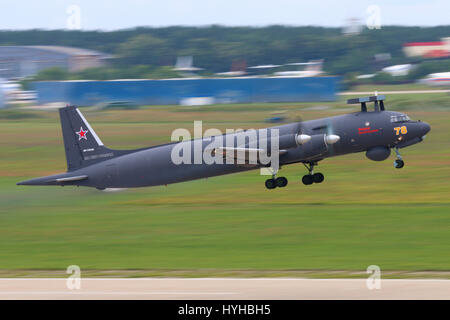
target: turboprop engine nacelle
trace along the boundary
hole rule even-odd
[[[311,136],[303,134],[287,134],[289,135],[284,135],[279,137],[279,148],[282,149],[288,149],[297,147],[306,143],[310,141],[311,140]]]
[[[332,145],[336,143],[340,140],[340,136],[331,134],[330,135],[322,134],[311,135],[301,134],[287,134],[279,137],[278,143],[279,141],[278,150],[287,150],[291,149],[296,148],[296,152],[300,152],[302,157],[306,159],[315,158],[323,154],[328,151],[330,145]],[[271,150],[271,140],[259,140],[259,147]]]
[[[319,157],[326,153],[329,149],[330,145],[337,143],[341,138],[337,135],[330,135],[319,134],[310,136],[310,140],[306,143],[300,146],[299,149],[301,153],[300,156],[306,160],[310,159],[314,159]]]
[[[279,149],[288,149],[307,145],[314,137],[314,143],[317,144],[317,140],[322,139],[324,144],[329,145],[334,144],[340,140],[340,137],[337,135],[314,135],[312,136],[304,134],[292,134],[288,135],[284,135],[279,138]],[[322,144],[322,142],[319,143]]]

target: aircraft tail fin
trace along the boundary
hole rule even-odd
[[[100,139],[79,110],[79,109],[74,106],[67,106],[59,110],[60,119],[61,123],[68,171],[72,171],[88,165],[90,165],[116,156],[116,151],[106,148]]]

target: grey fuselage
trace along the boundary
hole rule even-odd
[[[429,124],[419,121],[413,121],[393,122],[391,117],[403,114],[397,112],[387,111],[359,112],[297,123],[293,123],[270,128],[278,129],[280,137],[292,135],[301,124],[301,133],[312,136],[312,140],[302,145],[294,145],[286,149],[285,153],[279,156],[280,167],[284,165],[296,163],[313,163],[328,157],[366,151],[374,147],[382,146],[391,148],[396,147],[402,148],[421,141],[423,136],[430,130]],[[123,155],[62,174],[51,176],[53,179],[77,176],[89,176],[82,181],[65,182],[64,185],[75,185],[101,188],[127,188],[163,185],[228,174],[259,168],[263,165],[250,166],[231,164],[207,164],[203,162],[199,164],[174,164],[172,160],[172,149],[179,144],[187,144],[192,145],[194,140],[189,140],[152,147]],[[323,136],[331,133],[339,136],[341,140],[329,146],[323,142]],[[211,139],[200,139],[203,151],[211,144]],[[407,134],[397,128],[407,126]],[[238,132],[230,135],[236,136],[246,132]],[[56,185],[62,183],[46,183]]]

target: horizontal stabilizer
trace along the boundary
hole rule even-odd
[[[66,174],[57,174],[59,175],[48,176],[36,178],[24,181],[17,183],[17,185],[56,185],[75,184],[77,184],[73,182],[81,181],[87,179],[88,177],[87,175],[69,176]]]
[[[81,175],[79,176],[69,177],[56,179],[56,182],[68,182],[84,180],[88,178],[88,176],[86,175]]]

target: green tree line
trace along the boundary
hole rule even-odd
[[[389,53],[392,57],[388,64],[406,63],[412,60],[405,58],[402,47],[405,42],[420,41],[436,41],[443,37],[450,36],[450,26],[428,27],[415,27],[387,26],[377,30],[364,29],[359,35],[344,35],[340,28],[278,26],[258,27],[229,27],[213,25],[205,27],[187,27],[179,26],[159,28],[139,28],[105,32],[97,31],[32,30],[24,31],[0,31],[0,45],[55,45],[79,47],[101,51],[112,55],[108,72],[111,74],[128,69],[132,66],[145,69],[141,74],[148,74],[161,71],[160,67],[174,65],[177,56],[193,55],[195,67],[203,68],[209,72],[228,72],[235,61],[245,61],[247,66],[263,64],[281,64],[319,59],[324,59],[324,69],[328,74],[345,75],[353,72],[364,73],[375,72],[381,68],[374,58],[376,53]]]

